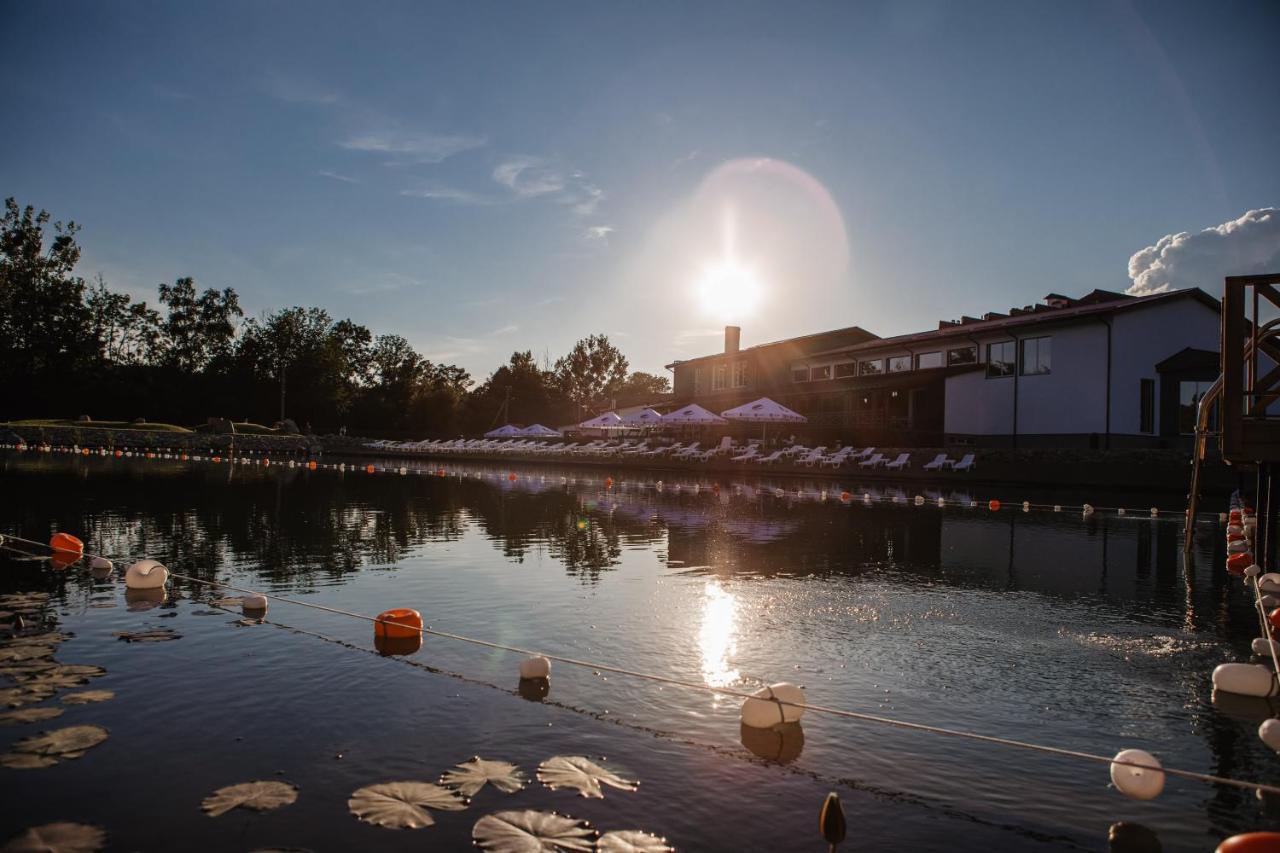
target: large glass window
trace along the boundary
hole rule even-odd
[[[809,381],[810,372],[808,366],[802,367],[792,367],[792,378],[793,382],[805,382]]]
[[[749,378],[749,368],[747,360],[739,360],[734,363],[733,370],[732,384],[734,388],[743,388],[748,384]]]
[[[714,367],[712,378],[712,391],[724,390],[728,386],[728,366],[722,364]]]
[[[888,358],[888,369],[889,373],[910,371],[912,363],[911,356],[898,356]]]
[[[987,344],[987,374],[988,378],[1013,376],[1016,365],[1016,349],[1013,341]]]
[[[1213,383],[1209,381],[1181,381],[1179,385],[1179,431],[1183,434],[1192,434],[1195,430],[1199,403]],[[1210,410],[1209,423],[1209,429],[1217,430],[1218,410],[1219,403],[1215,402]]]
[[[1155,391],[1155,383],[1153,379],[1140,379],[1140,432],[1149,434],[1154,433]]]
[[[854,376],[856,371],[857,366],[855,362],[840,363],[835,365],[835,376],[838,378],[845,378]]]
[[[1021,340],[1021,369],[1022,375],[1042,375],[1051,373],[1051,337],[1039,337]]]
[[[831,379],[831,365],[812,366],[810,373],[810,378],[814,381]]]
[[[868,360],[862,360],[858,362],[858,371],[859,375],[873,375],[885,373],[885,364],[884,359],[870,359]]]
[[[924,369],[937,368],[943,366],[943,361],[942,352],[933,352],[921,353],[916,355],[916,369]]]
[[[705,390],[706,386],[705,368],[699,367],[694,370],[694,391],[695,395],[701,393]]]
[[[954,366],[970,364],[975,364],[977,361],[977,352],[976,347],[972,346],[948,350],[948,366]]]

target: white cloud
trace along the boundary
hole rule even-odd
[[[608,242],[608,236],[616,230],[610,225],[599,225],[597,226],[591,226],[585,229],[584,236],[587,240],[600,241],[606,243]]]
[[[494,199],[466,190],[440,185],[429,185],[425,187],[401,190],[400,195],[407,197],[454,202],[463,204],[482,205],[494,203]]]
[[[263,88],[270,97],[286,103],[323,106],[337,103],[342,96],[336,91],[319,86],[312,82],[277,72],[271,72],[264,81]]]
[[[520,198],[529,198],[564,191],[566,184],[566,178],[564,174],[538,158],[524,156],[512,158],[501,163],[493,170],[492,178]]]
[[[321,170],[316,173],[319,176],[328,178],[342,182],[353,184],[359,184],[360,180],[327,170]]]
[[[410,163],[439,163],[457,154],[483,146],[488,141],[483,137],[460,135],[442,135],[431,133],[406,133],[398,131],[383,131],[360,134],[338,142],[340,147],[353,151],[393,155],[395,159],[388,162],[389,166]]]
[[[516,324],[508,324],[494,330],[488,334],[491,336],[498,336],[510,334],[517,332],[520,327]]]
[[[1265,208],[1248,211],[1237,219],[1195,233],[1185,232],[1167,235],[1132,256],[1127,267],[1132,283],[1127,292],[1135,296],[1193,287],[1204,287],[1215,293],[1224,276],[1254,274],[1273,271],[1280,266],[1280,208]]]

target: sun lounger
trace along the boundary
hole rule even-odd
[[[922,470],[939,470],[945,467],[949,467],[954,464],[954,460],[949,459],[946,453],[938,453],[932,461],[922,466]]]
[[[860,467],[868,468],[876,468],[883,464],[887,461],[883,454],[879,453],[875,453],[875,454],[864,460],[859,463]]]
[[[906,452],[902,452],[891,462],[886,463],[884,467],[889,470],[903,470],[910,467],[910,454]]]
[[[960,461],[955,463],[951,466],[952,470],[959,471],[973,471],[976,467],[975,458],[975,454],[970,453],[964,455]]]

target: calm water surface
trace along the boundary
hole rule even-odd
[[[607,490],[601,472],[503,468],[450,464],[447,477],[411,468],[409,475],[9,454],[0,457],[0,531],[45,540],[53,529],[71,530],[104,554],[153,556],[177,571],[373,615],[396,605],[417,608],[434,628],[719,686],[749,688],[783,679],[802,684],[814,703],[1108,754],[1130,747],[1148,749],[1170,766],[1280,783],[1276,759],[1255,736],[1266,702],[1214,708],[1208,675],[1218,662],[1245,659],[1257,626],[1242,589],[1221,572],[1220,530],[1207,523],[1193,564],[1184,568],[1177,521],[949,507],[821,502],[818,489],[865,491],[858,483],[722,481],[620,472]],[[556,664],[546,700],[528,701],[517,692],[517,656],[432,637],[410,658],[379,657],[367,622],[276,603],[265,625],[238,625],[239,615],[209,606],[210,589],[178,580],[161,606],[128,600],[119,574],[97,581],[83,570],[54,574],[45,562],[0,560],[0,593],[47,591],[57,629],[71,634],[58,660],[107,668],[89,687],[115,691],[113,701],[70,708],[58,720],[0,729],[1,747],[41,729],[83,723],[104,725],[112,736],[81,759],[38,770],[0,770],[0,823],[7,838],[27,825],[68,819],[103,825],[113,850],[248,850],[279,845],[317,850],[467,849],[474,820],[505,807],[558,810],[607,829],[644,828],[687,850],[824,850],[815,818],[825,792],[840,791],[851,829],[846,849],[979,850],[1105,849],[1108,825],[1124,819],[1156,831],[1165,850],[1205,850],[1233,831],[1280,826],[1280,811],[1246,793],[1172,779],[1155,802],[1134,802],[1110,789],[1107,767],[809,714],[801,740],[742,736],[736,700]],[[398,832],[361,824],[347,813],[346,798],[362,785],[400,779],[429,780],[476,754],[518,762],[528,773],[553,754],[591,755],[642,782],[636,793],[608,790],[602,801],[534,785],[513,796],[484,789],[466,812],[438,813],[434,828]],[[277,777],[300,785],[299,801],[274,813],[204,817],[199,802],[224,784]],[[914,495],[1067,503],[1079,497],[947,485]],[[156,644],[120,643],[115,632],[173,628],[182,639]]]

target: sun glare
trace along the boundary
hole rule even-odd
[[[752,313],[760,300],[761,288],[758,278],[750,268],[730,258],[725,258],[707,267],[697,281],[697,289],[704,311],[715,318],[726,321],[738,320]]]

